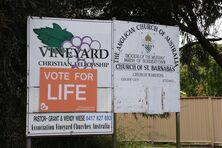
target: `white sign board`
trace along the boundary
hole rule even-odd
[[[42,114],[30,114],[29,117],[29,127],[28,135],[30,136],[34,136],[55,135],[76,135],[95,134],[103,134],[112,133],[113,123],[113,117],[112,113],[56,113],[58,114],[52,113],[46,113]]]
[[[112,81],[111,59],[112,55],[111,47],[112,39],[111,35],[112,25],[112,21],[100,21],[82,20],[68,19],[46,18],[29,17],[27,23],[27,90],[27,125],[26,132],[27,136],[56,135],[68,135],[91,134],[112,134],[113,127],[112,122]],[[77,128],[80,127],[86,126],[89,128]],[[65,120],[66,116],[71,118]],[[50,126],[48,130],[46,126]],[[80,122],[79,117],[82,118]]]
[[[167,26],[150,24],[121,21],[114,21],[114,87],[114,112],[121,113],[141,113],[145,112],[148,114],[160,114],[164,112],[179,112],[180,108],[179,101],[179,92],[180,88],[179,77],[179,31],[178,27]]]

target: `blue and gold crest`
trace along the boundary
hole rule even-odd
[[[152,49],[154,47],[151,36],[148,34],[147,34],[144,39],[143,42],[142,46],[144,47],[147,53],[149,53]]]

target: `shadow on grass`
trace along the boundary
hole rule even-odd
[[[84,136],[63,137],[54,137],[36,138],[32,138],[32,148],[51,148],[49,147],[56,148],[112,148],[112,136],[108,135],[101,135],[97,136],[93,135],[87,136],[84,135]]]

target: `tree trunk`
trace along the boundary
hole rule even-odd
[[[196,33],[194,33],[196,37],[200,43],[203,48],[209,53],[218,64],[222,69],[222,53],[219,53],[207,39],[203,36],[201,32],[197,31],[194,32]]]

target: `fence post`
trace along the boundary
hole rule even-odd
[[[214,126],[213,111],[213,107],[212,98],[210,97],[208,97],[208,104],[209,112],[208,110],[209,115],[208,113],[209,119],[209,132],[211,140],[211,145],[214,146]]]

